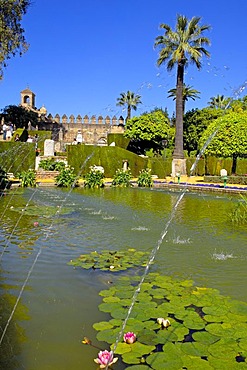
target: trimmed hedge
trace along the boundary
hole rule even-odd
[[[95,165],[104,167],[105,177],[113,178],[117,170],[123,168],[123,161],[128,160],[128,168],[129,168],[133,177],[138,177],[141,170],[148,168],[151,169],[151,175],[157,175],[160,179],[170,175],[172,166],[172,159],[152,158],[141,157],[131,152],[118,147],[113,147],[107,146],[103,147],[83,145],[72,146],[68,146],[68,164],[76,170],[74,171],[82,176],[89,172],[91,166]]]
[[[25,142],[26,142],[28,135],[34,136],[36,133],[38,136],[38,147],[41,151],[40,152],[41,155],[43,155],[44,149],[44,141],[47,139],[51,139],[52,135],[52,133],[51,131],[39,130],[40,131],[36,130],[28,131],[24,129],[18,128],[14,133],[13,138],[12,136],[11,142],[14,142],[16,134],[18,134],[20,138],[20,141]]]
[[[117,170],[123,168],[123,161],[126,160],[128,161],[128,165],[131,171],[132,176],[137,177],[140,170],[147,167],[147,159],[139,156],[130,152],[119,147],[113,146],[103,146],[105,147],[84,145],[68,146],[68,164],[75,169],[76,173],[80,174],[80,176],[84,175],[90,170],[90,166],[96,165],[104,168],[105,173],[105,177],[113,178]]]
[[[191,174],[194,176],[204,176],[205,174],[205,159],[199,159],[196,167],[193,173]],[[192,165],[195,163],[196,159],[197,158],[192,158],[188,157],[190,158],[186,158],[186,170],[188,175],[190,175]]]
[[[247,185],[247,176],[228,176],[227,179],[227,183],[233,184],[246,185]],[[221,176],[204,176],[204,182],[209,183],[224,183],[224,178],[223,180]]]
[[[128,149],[127,148],[129,144],[130,140],[131,139],[124,137],[124,135],[119,133],[117,134],[109,133],[107,136],[107,144],[109,145],[114,142],[115,142],[115,146],[120,147],[124,149]]]
[[[236,174],[239,175],[247,175],[247,158],[239,158],[237,159]]]
[[[8,173],[11,172],[15,175],[20,172],[35,168],[35,160],[36,156],[35,147],[35,143],[18,142],[14,142],[8,141],[9,142],[2,141],[4,142],[0,142],[0,167]]]

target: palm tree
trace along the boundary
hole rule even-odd
[[[210,106],[210,108],[223,109],[225,109],[229,103],[230,102],[230,98],[225,98],[224,95],[218,95],[215,97],[211,97],[209,102],[208,103]]]
[[[183,88],[183,114],[184,116],[185,108],[185,102],[191,99],[192,99],[194,102],[196,98],[200,98],[199,96],[200,92],[199,91],[192,88],[192,86],[186,85],[184,83]],[[173,100],[176,100],[176,88],[172,88],[174,89],[171,89],[167,92],[169,93],[168,98],[173,98]]]
[[[210,56],[209,52],[202,45],[209,45],[210,43],[209,39],[203,36],[204,31],[209,30],[211,26],[205,25],[200,26],[199,23],[201,19],[200,17],[194,17],[189,21],[185,16],[179,15],[177,17],[176,29],[174,32],[168,24],[161,24],[160,28],[165,30],[164,35],[156,37],[155,47],[159,46],[160,48],[159,57],[157,61],[158,66],[165,64],[167,65],[167,70],[170,71],[177,65],[176,97],[176,126],[175,147],[173,155],[173,158],[177,158],[184,159],[183,146],[183,104],[184,100],[183,97],[184,75],[185,68],[190,64],[195,64],[199,70],[201,67],[201,59],[204,55],[208,57]]]
[[[120,98],[117,98],[117,106],[127,106],[127,116],[126,120],[130,119],[131,117],[131,109],[137,110],[137,106],[138,104],[142,104],[141,100],[141,96],[130,91],[127,91],[127,93],[122,93],[120,94]]]

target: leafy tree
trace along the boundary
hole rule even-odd
[[[0,0],[0,80],[3,76],[3,68],[7,66],[6,61],[18,53],[20,56],[27,51],[28,47],[24,35],[24,30],[21,25],[22,17],[26,13],[27,9],[30,4],[30,0]]]
[[[152,147],[157,148],[162,147],[161,142],[166,139],[169,145],[173,145],[174,137],[174,128],[170,127],[170,122],[166,112],[160,110],[156,110],[150,113],[146,113],[138,117],[134,117],[127,121],[126,125],[125,136],[132,139],[132,146],[137,148],[140,150],[133,150],[138,152],[143,153],[144,149]],[[137,145],[133,145],[134,142]]]
[[[141,100],[141,96],[130,91],[127,91],[127,93],[122,93],[120,94],[120,98],[117,98],[117,106],[127,106],[127,119],[125,120],[129,120],[131,117],[131,111],[133,108],[136,112],[137,108],[138,103],[139,104],[142,104]]]
[[[224,114],[223,110],[207,108],[204,108],[200,110],[199,109],[188,111],[184,116],[184,149],[187,150],[189,155],[191,151],[199,152],[199,141],[203,133],[207,128],[211,122]]]
[[[16,127],[17,128],[21,128],[25,127],[27,128],[29,121],[30,121],[33,126],[37,125],[38,123],[38,113],[28,110],[21,106],[11,105],[9,105],[3,109],[3,113],[0,116],[5,118],[5,122],[12,122]]]
[[[192,88],[192,86],[186,85],[184,83],[183,88],[183,115],[185,111],[185,102],[191,99],[192,99],[194,102],[196,98],[200,98],[199,96],[200,92],[199,91]],[[176,100],[176,95],[177,89],[175,88],[171,89],[167,92],[169,93],[168,98],[173,98],[173,100]]]
[[[201,67],[201,59],[204,55],[209,57],[209,52],[202,45],[209,45],[209,39],[203,36],[204,31],[210,30],[210,26],[206,25],[199,26],[199,23],[201,19],[200,17],[194,17],[189,21],[185,16],[179,15],[177,17],[176,29],[174,32],[168,24],[161,24],[160,28],[165,30],[164,35],[156,37],[155,47],[160,47],[159,57],[157,61],[158,66],[166,64],[168,71],[171,71],[176,65],[177,69],[176,94],[176,125],[175,148],[173,155],[174,158],[184,158],[183,147],[183,104],[184,100],[183,96],[184,78],[185,69],[190,63],[195,65],[199,70]]]
[[[218,95],[215,97],[211,97],[209,102],[208,103],[211,108],[222,109],[226,109],[229,105],[231,99],[229,98],[224,97],[224,95]]]
[[[205,154],[214,155],[220,157],[233,157],[233,166],[232,171],[234,174],[236,167],[236,162],[238,157],[247,157],[247,111],[240,113],[230,112],[226,114],[212,122],[204,132],[199,143],[201,148],[214,133],[216,133],[205,149]]]

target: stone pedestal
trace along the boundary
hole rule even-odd
[[[186,168],[186,159],[173,159],[172,162],[172,177],[176,177],[179,172],[181,176],[187,175]]]

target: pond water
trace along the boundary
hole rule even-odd
[[[95,345],[103,349],[109,349],[105,344],[96,340],[96,332],[92,327],[93,323],[108,319],[107,315],[97,310],[102,298],[98,294],[100,290],[107,289],[118,276],[124,274],[143,273],[143,268],[139,267],[133,271],[114,273],[74,268],[67,263],[81,254],[108,249],[115,251],[130,248],[150,252],[156,246],[173,210],[180,193],[162,189],[118,189],[108,188],[97,190],[75,189],[71,191],[52,188],[39,188],[35,189],[15,190],[0,199],[1,293],[1,334],[7,325],[6,331],[2,337],[0,349],[0,370],[94,370],[98,367],[92,360],[97,357],[98,349],[82,344],[83,336],[89,337]],[[246,245],[246,228],[233,226],[229,221],[229,213],[234,203],[241,199],[237,194],[232,196],[223,194],[187,192],[180,203],[150,270],[181,278],[192,278],[196,285],[217,288],[223,294],[247,302],[246,267],[247,256]],[[124,365],[119,362],[113,366],[117,370],[124,370]]]

